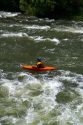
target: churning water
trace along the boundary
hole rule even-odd
[[[46,18],[42,19],[34,17],[29,17],[26,15],[22,15],[18,13],[0,12],[0,125],[83,125],[83,22],[70,21],[60,20],[53,20],[55,19],[50,20]],[[25,71],[20,68],[20,64],[25,64],[34,65],[36,61],[36,57],[43,57],[45,60],[45,64],[58,67],[57,71],[39,73],[35,72]]]

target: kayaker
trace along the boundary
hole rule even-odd
[[[36,62],[37,68],[44,68],[44,61],[43,63],[42,58],[37,58],[37,64]]]

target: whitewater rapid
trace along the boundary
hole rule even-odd
[[[83,125],[83,22],[81,21],[76,22],[76,21],[55,20],[53,19],[51,20],[47,18],[43,19],[35,17],[28,17],[27,15],[23,15],[19,13],[4,12],[0,12],[0,70],[0,125],[57,125]],[[37,73],[37,72],[26,71],[20,68],[20,64],[25,64],[34,65],[36,62],[36,58],[40,56],[43,57],[46,65],[51,65],[59,68],[57,71],[49,72],[41,72]]]

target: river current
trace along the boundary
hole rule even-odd
[[[45,18],[43,19],[35,17],[28,17],[27,15],[23,15],[19,13],[4,12],[0,12],[0,125],[83,125],[83,22],[81,21],[76,22],[76,21],[57,20]],[[20,64],[24,64],[33,65],[36,63],[36,57],[43,57],[45,61],[45,65],[48,65],[58,67],[58,71],[44,72],[36,72],[26,71],[20,68]]]

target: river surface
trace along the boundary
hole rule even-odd
[[[21,15],[20,13],[0,12],[0,125],[83,125],[83,22],[79,21],[79,22],[73,21],[75,20],[70,21],[49,19],[47,18],[43,19],[35,17],[29,17],[26,15]],[[58,67],[58,71],[46,72],[34,72],[26,71],[20,68],[20,64],[24,64],[33,65],[36,63],[36,57],[43,57],[45,61],[45,65],[49,65],[53,66]]]

